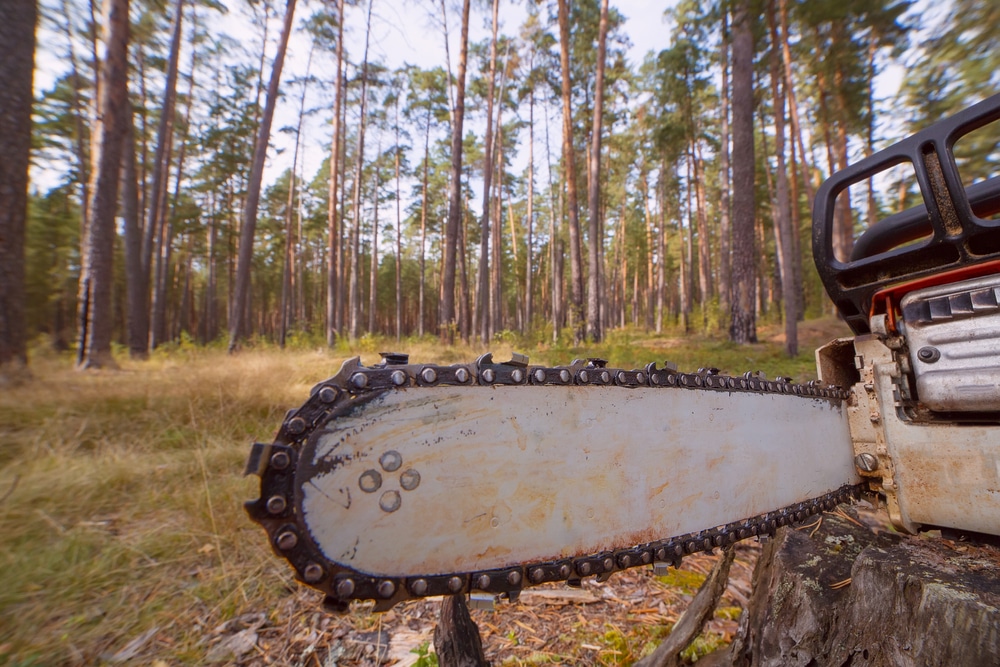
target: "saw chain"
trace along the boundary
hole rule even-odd
[[[384,393],[413,387],[470,386],[584,385],[680,391],[778,393],[843,403],[851,394],[844,389],[814,381],[800,385],[783,376],[768,380],[760,371],[728,376],[711,367],[692,373],[679,372],[670,362],[658,369],[656,362],[636,370],[609,368],[604,360],[591,358],[556,367],[529,366],[527,357],[515,354],[509,362],[497,363],[486,353],[474,363],[450,365],[410,364],[406,354],[382,353],[383,363],[365,368],[357,358],[345,362],[338,374],[316,385],[304,405],[288,413],[272,444],[253,444],[246,471],[261,476],[260,498],[245,504],[250,517],[265,528],[273,551],[290,562],[299,580],[325,593],[327,608],[343,610],[351,600],[374,600],[376,610],[387,610],[401,601],[432,596],[478,593],[515,599],[523,588],[548,582],[578,583],[583,577],[594,576],[603,581],[616,571],[651,564],[679,565],[684,555],[711,551],[748,538],[772,535],[779,527],[795,524],[860,494],[862,485],[847,485],[818,497],[735,522],[612,551],[584,554],[558,560],[525,563],[502,569],[407,577],[377,577],[328,559],[313,540],[298,505],[294,479],[302,450],[312,434]],[[402,461],[382,461],[387,470],[398,468]],[[419,484],[419,476],[409,482]]]

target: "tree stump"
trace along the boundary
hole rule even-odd
[[[927,537],[910,537],[871,528],[835,514],[825,514],[819,526],[781,530],[763,550],[753,575],[753,593],[726,662],[742,667],[811,666],[880,667],[950,665],[1000,665],[1000,548]]]

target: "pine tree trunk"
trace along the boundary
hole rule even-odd
[[[794,264],[797,260],[793,247],[788,181],[785,158],[785,99],[782,88],[782,66],[778,52],[779,36],[776,22],[774,0],[767,4],[767,15],[772,45],[770,58],[772,95],[774,104],[776,169],[775,174],[775,209],[774,221],[778,262],[780,272],[785,324],[785,352],[790,358],[798,355],[797,327],[798,317],[797,311],[798,301],[795,291]]]
[[[380,191],[381,187],[380,170],[376,164],[374,171],[375,183],[373,193],[373,215],[371,248],[370,252],[369,285],[368,332],[374,333],[376,328],[378,260],[379,216]],[[377,146],[376,155],[381,155],[381,140]]]
[[[583,306],[583,278],[581,241],[577,195],[577,180],[573,134],[571,95],[572,82],[569,60],[570,40],[568,0],[558,0],[558,11],[560,52],[563,131],[562,143],[566,185],[571,269],[571,294],[570,317],[574,331],[574,342],[579,345],[585,338],[585,316]]]
[[[754,220],[755,214],[754,191],[753,86],[753,44],[749,0],[738,0],[734,6],[733,22],[732,113],[733,148],[732,152],[733,172],[733,235],[732,298],[730,322],[730,339],[738,343],[756,342],[754,247]]]
[[[395,123],[396,143],[394,153],[394,161],[396,196],[396,228],[395,251],[395,317],[396,321],[395,325],[397,342],[401,340],[403,327],[402,296],[402,246],[401,241],[402,229],[400,175],[400,142],[399,119],[399,96],[396,96],[395,109]]]
[[[551,312],[552,338],[553,342],[558,342],[560,329],[562,297],[561,292],[561,254],[562,248],[557,236],[557,196],[552,176],[553,170],[550,148],[548,105],[545,105],[545,137],[546,159],[550,200],[549,242],[551,291]]]
[[[351,232],[349,294],[349,337],[353,341],[359,338],[361,323],[360,270],[360,233],[362,218],[362,201],[365,134],[367,123],[367,100],[368,58],[373,0],[369,0],[368,15],[366,25],[366,40],[361,75],[360,120],[356,152],[352,209],[353,222]]]
[[[608,27],[608,0],[602,0],[600,12],[593,117],[592,122],[588,177],[589,240],[590,244],[587,307],[587,323],[588,335],[591,341],[598,342],[602,339],[602,326],[600,309],[602,300],[601,287],[601,253],[603,242],[601,231],[600,181],[601,173],[600,161],[606,51],[606,39]]]
[[[101,121],[96,129],[97,141],[93,155],[94,161],[91,212],[91,218],[84,246],[86,250],[80,279],[78,364],[80,368],[96,368],[115,365],[111,353],[111,341],[113,325],[112,299],[114,239],[122,156],[127,129],[127,48],[129,36],[129,0],[107,0],[104,12],[104,24],[106,28],[106,53],[101,65]]]
[[[456,86],[452,126],[451,149],[451,168],[449,188],[449,208],[444,241],[442,275],[441,312],[439,324],[439,331],[444,341],[449,343],[454,341],[454,328],[456,324],[455,285],[459,230],[462,220],[462,199],[461,195],[463,122],[464,116],[466,67],[468,55],[468,45],[470,0],[464,0],[462,13],[461,48]]]
[[[704,182],[704,169],[700,143],[695,141],[693,159],[697,220],[699,266],[699,286],[702,310],[703,327],[707,325],[708,308],[710,304],[713,290],[710,251],[710,236],[707,219]]]
[[[338,0],[337,6],[338,16],[338,25],[335,64],[335,98],[333,108],[332,133],[329,166],[330,171],[327,210],[326,303],[326,318],[325,323],[327,344],[330,348],[335,344],[338,331],[337,313],[339,309],[340,271],[340,223],[337,207],[338,180],[340,176],[341,107],[344,103],[345,85],[343,73],[343,53],[344,0]]]
[[[255,232],[263,171],[274,111],[277,99],[282,67],[292,24],[296,0],[287,0],[283,27],[277,52],[273,62],[264,111],[255,142],[254,154],[249,177],[247,194],[240,233],[239,251],[233,309],[231,315],[229,349],[230,353],[235,351],[239,340],[244,333],[246,312],[249,300],[250,280]]]
[[[724,11],[722,16],[721,75],[720,149],[719,154],[720,174],[719,233],[720,237],[719,252],[719,297],[720,311],[728,316],[731,301],[730,297],[731,287],[731,233],[730,210],[730,164],[729,157],[730,151],[729,104],[729,36],[728,13]]]
[[[33,82],[35,39],[38,10],[36,0],[10,0],[0,4],[0,44],[4,45],[4,54],[0,61],[0,135],[0,207],[0,383],[6,377],[17,381],[27,363],[25,316],[25,235],[31,139],[31,117],[33,102]]]
[[[420,273],[418,302],[418,336],[422,337],[425,332],[426,251],[426,230],[428,199],[429,171],[429,144],[431,113],[428,106],[425,131],[425,149],[423,166],[420,235],[419,269]]]
[[[142,232],[139,217],[138,176],[136,162],[136,152],[137,148],[132,108],[130,104],[126,114],[127,130],[123,155],[123,195],[122,207],[123,211],[125,252],[124,251],[127,297],[127,335],[130,357],[141,359],[148,357],[148,339],[149,321],[148,294],[142,288],[143,282],[142,263]]]
[[[157,297],[162,297],[159,287],[165,282],[162,243],[166,192],[172,145],[180,48],[182,39],[182,31],[184,0],[176,0],[163,103],[158,127],[156,148],[154,152],[151,194],[147,212],[142,251],[144,284],[139,287],[147,291],[152,287],[150,329],[148,335],[148,347],[153,350],[162,340],[162,324],[164,312],[160,309]],[[152,276],[154,250],[159,247],[156,258],[156,276]]]
[[[529,155],[527,193],[527,212],[525,290],[525,331],[531,331],[533,327],[533,275],[534,271],[533,262],[533,249],[534,179],[534,86],[529,89]],[[533,51],[529,60],[529,71],[533,70]]]
[[[497,46],[499,0],[492,0],[492,33],[490,43],[490,55],[487,88],[486,125],[484,141],[483,188],[478,276],[476,302],[479,306],[478,311],[478,324],[481,341],[484,345],[489,343],[492,331],[497,324],[493,315],[493,309],[484,306],[491,301],[489,260],[490,246],[491,187],[494,161],[493,138],[493,117],[496,82]]]

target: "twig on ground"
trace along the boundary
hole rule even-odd
[[[735,555],[735,549],[731,546],[726,548],[695,596],[666,639],[652,654],[635,663],[635,667],[674,667],[680,664],[679,655],[700,633],[704,625],[711,617],[728,583],[729,571]]]

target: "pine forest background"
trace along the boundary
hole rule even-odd
[[[813,267],[810,230],[813,193],[828,174],[996,91],[1000,77],[1000,4],[987,0],[936,3],[887,0],[682,0],[647,20],[663,22],[663,47],[634,62],[627,55],[626,2],[549,0],[518,2],[519,25],[504,19],[512,0],[412,0],[438,29],[443,57],[439,66],[391,68],[370,55],[367,33],[384,0],[42,0],[36,62],[55,69],[32,103],[31,174],[24,239],[23,339],[78,352],[82,365],[108,364],[113,349],[141,356],[162,345],[328,345],[370,337],[439,336],[486,343],[507,336],[536,343],[598,341],[613,329],[729,335],[736,341],[753,341],[757,320],[785,321],[787,351],[795,354],[795,322],[833,311]],[[864,194],[838,221],[841,252],[874,220],[918,202],[917,187],[902,176]],[[988,142],[963,152],[970,179],[996,174],[997,145]],[[282,75],[287,43],[309,58],[306,75]],[[324,143],[327,157],[317,169],[304,169],[304,142]],[[898,94],[878,90],[877,78],[890,67],[904,68]],[[226,15],[237,10],[252,18],[244,34],[225,34]],[[470,22],[480,22],[492,32],[484,41],[462,43]],[[366,35],[364,50],[345,45],[344,32]],[[273,118],[279,95],[297,111]],[[302,132],[318,123],[323,136]]]

